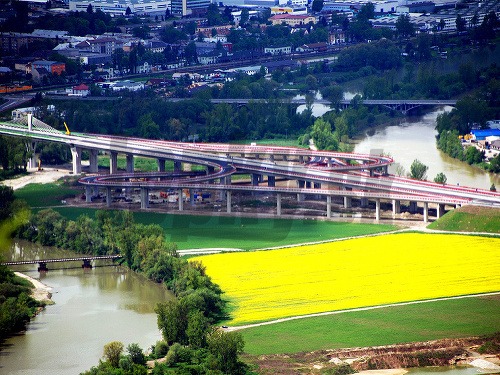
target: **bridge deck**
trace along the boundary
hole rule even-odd
[[[19,265],[32,264],[43,263],[47,264],[50,263],[54,263],[74,261],[81,261],[100,260],[104,260],[109,259],[113,260],[118,259],[123,257],[120,255],[109,255],[105,256],[87,256],[67,258],[49,259],[28,260],[24,261],[13,261],[0,263],[3,265]]]

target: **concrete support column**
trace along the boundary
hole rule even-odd
[[[252,186],[257,186],[259,183],[260,175],[255,173],[251,175],[251,182]]]
[[[305,181],[305,187],[306,189],[310,189],[312,184],[311,183],[310,181]]]
[[[110,207],[112,202],[112,189],[111,187],[107,187],[106,190],[106,203],[107,207]]]
[[[368,203],[368,198],[361,198],[361,200],[360,204],[362,208],[364,208],[368,207],[369,201]]]
[[[331,218],[331,209],[332,197],[329,195],[327,195],[327,218]]]
[[[149,208],[149,189],[144,187],[141,187],[140,193],[141,203],[141,209],[145,209]]]
[[[392,200],[392,207],[393,215],[400,214],[401,212],[400,204],[400,200]]]
[[[314,189],[321,189],[321,183],[314,183],[313,185]]]
[[[456,203],[455,208],[460,208],[461,206],[461,204],[457,204]]]
[[[179,211],[183,211],[183,191],[182,189],[178,189],[178,203]]]
[[[73,174],[77,175],[81,174],[82,170],[81,161],[81,148],[77,147],[71,147],[72,160]]]
[[[423,210],[424,222],[427,223],[429,218],[428,207],[428,202],[424,202]]]
[[[388,167],[386,164],[383,168],[382,166],[382,172],[384,175],[388,175]]]
[[[380,199],[376,198],[378,199],[375,199],[376,208],[376,212],[375,216],[377,221],[381,220],[380,219]]]
[[[213,174],[215,172],[215,168],[212,166],[208,165],[207,168],[207,174]]]
[[[110,155],[110,174],[116,174],[117,172],[117,155],[119,155],[115,152],[111,152]]]
[[[342,197],[344,198],[344,208],[351,208],[352,206],[352,198],[347,196]]]
[[[226,176],[225,180],[225,184],[227,185],[231,185],[232,183],[232,177],[233,176],[229,175],[227,176]]]
[[[98,150],[94,149],[90,149],[89,152],[89,169],[90,173],[98,173]]]
[[[268,176],[268,186],[271,187],[275,187],[275,176],[269,175]]]
[[[31,153],[31,155],[28,161],[28,168],[32,168],[30,169],[36,168],[38,167],[37,162],[36,147],[37,143],[35,142],[28,142],[26,145],[27,152],[30,153]]]
[[[302,155],[299,156],[299,161],[300,163],[304,163],[304,156]]]
[[[190,200],[190,204],[193,205],[195,204],[194,190],[193,189],[189,189]]]
[[[283,156],[283,161],[287,161],[287,156],[285,153]]]
[[[231,213],[231,191],[228,190],[226,193],[226,209],[227,213]]]
[[[126,157],[126,172],[129,173],[133,173],[134,171],[134,155],[132,154],[127,154]]]
[[[437,217],[438,219],[443,216],[443,215],[445,212],[445,205],[443,204],[437,204]]]
[[[160,172],[165,172],[165,159],[161,158],[157,158],[158,170]]]
[[[332,161],[329,157],[327,160],[327,167],[330,168],[332,167]]]
[[[87,203],[91,203],[92,201],[92,187],[88,185],[85,186],[85,191],[86,201]]]
[[[298,193],[297,196],[297,202],[303,202],[305,199],[305,194],[301,193]]]
[[[417,202],[413,201],[410,201],[409,208],[409,210],[411,214],[415,214],[417,211]]]
[[[277,193],[277,216],[281,216],[282,212],[281,201],[281,193]]]
[[[272,154],[270,155],[269,156],[269,160],[272,162],[274,162],[274,155]]]
[[[305,186],[305,181],[303,180],[299,180],[297,181],[298,187],[298,188],[303,189]]]
[[[174,161],[174,172],[181,172],[182,170],[182,163],[179,161]]]
[[[374,177],[374,169],[370,169],[369,171],[370,175],[370,177]]]

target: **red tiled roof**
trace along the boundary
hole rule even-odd
[[[73,87],[73,90],[77,91],[81,91],[88,90],[89,88],[88,86],[82,83],[82,84]]]

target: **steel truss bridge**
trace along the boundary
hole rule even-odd
[[[35,156],[37,142],[54,142],[67,144],[71,148],[74,174],[80,175],[82,171],[81,154],[83,150],[88,150],[90,157],[89,173],[78,180],[85,188],[87,203],[104,190],[107,206],[112,206],[114,190],[118,189],[128,191],[140,189],[141,209],[149,209],[150,193],[173,189],[179,193],[178,206],[180,211],[184,209],[183,190],[187,189],[191,192],[202,190],[220,192],[221,198],[225,200],[227,214],[233,211],[231,195],[237,192],[265,193],[276,197],[276,216],[282,215],[281,201],[283,195],[296,195],[299,205],[307,195],[326,199],[326,217],[331,218],[333,197],[342,200],[345,208],[351,207],[354,200],[359,202],[362,207],[368,207],[369,201],[374,202],[376,220],[380,219],[380,201],[391,202],[393,217],[401,212],[401,202],[409,202],[410,213],[422,209],[424,222],[429,220],[429,205],[436,205],[436,217],[443,215],[445,206],[453,207],[466,204],[479,204],[500,207],[500,193],[479,189],[420,181],[388,175],[386,170],[393,160],[386,156],[309,150],[291,147],[222,144],[187,143],[93,134],[74,133],[70,134],[57,130],[30,115],[25,123],[0,122],[0,134],[23,138]],[[158,172],[134,173],[134,156],[140,156],[157,159]],[[98,174],[97,156],[100,151],[110,155],[110,169],[108,174]],[[125,173],[117,173],[117,154],[126,154],[127,166]],[[182,162],[202,166],[203,172],[182,172]],[[250,183],[236,183],[230,179],[237,174],[250,175]],[[174,172],[165,172],[165,160],[174,161]],[[190,203],[194,204],[194,194],[190,194]],[[32,168],[36,165],[34,156],[31,161]]]

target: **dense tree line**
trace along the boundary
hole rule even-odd
[[[4,339],[10,334],[23,330],[30,319],[41,305],[30,296],[33,286],[27,281],[17,276],[6,266],[0,265],[0,341]],[[16,203],[12,188],[4,186],[0,186],[0,261],[3,257],[3,253],[7,251],[9,247],[10,238],[13,231],[22,219],[24,207],[22,204]]]
[[[243,340],[238,333],[225,333],[214,327],[214,324],[226,318],[226,303],[222,298],[222,292],[218,286],[212,282],[201,263],[188,261],[177,256],[176,245],[166,242],[162,228],[157,225],[134,224],[132,213],[127,211],[97,211],[94,220],[82,214],[76,221],[68,220],[52,209],[46,209],[34,214],[26,225],[22,226],[18,232],[20,237],[45,245],[56,246],[91,255],[121,254],[125,262],[131,269],[144,274],[151,280],[164,284],[175,294],[176,299],[157,305],[158,325],[165,340],[156,344],[157,350],[153,348],[153,358],[160,358],[166,355],[165,364],[158,365],[153,374],[176,373],[188,370],[200,374],[245,374],[248,368],[237,358],[243,347]],[[123,345],[110,343],[105,349],[106,360],[90,370],[87,374],[129,374],[146,373],[145,360],[142,350],[135,344],[128,345],[128,355],[123,355]]]

